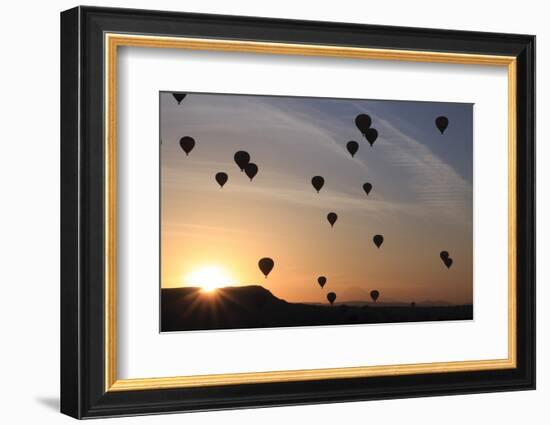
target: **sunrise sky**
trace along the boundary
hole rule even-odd
[[[234,285],[262,284],[277,297],[293,302],[326,302],[326,292],[335,291],[339,301],[368,300],[370,290],[378,289],[381,301],[471,303],[473,288],[472,192],[473,104],[201,94],[189,93],[179,106],[171,93],[160,93],[161,180],[161,287],[202,286],[201,275],[214,273],[222,284]],[[371,148],[355,126],[354,119],[359,113],[368,113],[380,136]],[[248,151],[260,170],[252,182],[237,167],[232,156],[239,150]],[[258,267],[258,259],[270,256],[276,264],[266,280]],[[182,136],[192,136],[197,143],[188,157],[180,147],[179,141]],[[442,136],[433,121],[441,114],[449,117],[449,126]],[[324,176],[325,185],[318,195],[312,186],[311,178],[316,175]],[[359,150],[352,160],[345,147],[350,139],[359,142]],[[449,270],[438,256],[441,250],[448,250],[454,262]],[[221,170],[229,175],[228,181],[221,190],[214,177]],[[332,211],[338,213],[338,220],[332,229],[325,216]],[[378,250],[371,239],[376,233],[384,236],[383,246]],[[368,198],[361,187],[366,182],[372,183],[373,188]],[[317,285],[317,276],[327,276],[327,283],[323,289]]]

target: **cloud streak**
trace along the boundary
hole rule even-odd
[[[214,170],[232,171],[228,184],[248,199],[267,197],[290,204],[329,209],[337,205],[339,209],[363,211],[388,210],[413,214],[436,214],[456,222],[467,223],[471,221],[472,186],[443,160],[435,155],[425,144],[405,133],[387,119],[369,111],[380,136],[372,150],[353,127],[351,117],[366,110],[364,103],[351,102],[344,109],[346,118],[332,114],[334,108],[326,110],[311,102],[296,102],[280,107],[278,99],[257,97],[237,97],[237,106],[232,96],[215,96],[216,102],[206,99],[194,106],[192,119],[197,119],[192,130],[200,134],[199,143],[208,143],[235,137],[255,151],[254,141],[273,147],[267,151],[293,151],[293,157],[275,164],[260,164],[259,184],[253,186],[237,183],[239,177],[231,158],[214,160],[195,159],[189,164],[185,179],[190,191],[200,191],[207,175],[213,182]],[[393,178],[401,190],[389,196],[378,190],[376,183],[373,196],[367,202],[360,188],[363,181],[357,179],[354,187],[341,180],[332,187],[324,189],[321,200],[311,198],[309,184],[311,176],[328,171],[327,181],[336,180],[342,171],[366,176],[371,180],[369,158],[351,158],[343,147],[351,135],[361,142],[360,152],[377,153],[375,169],[384,183]],[[308,162],[315,157],[315,152],[322,152],[321,165],[315,173],[313,166],[303,166],[295,159],[299,157]],[[170,157],[162,164],[168,169],[180,170],[181,162],[171,161]],[[237,123],[247,123],[247,130],[236,129]],[[340,162],[341,167],[330,167],[329,162]],[[172,158],[178,158],[177,152],[173,152]],[[259,154],[264,160],[270,156]],[[167,179],[176,178],[168,174]],[[218,117],[214,122],[210,117]]]

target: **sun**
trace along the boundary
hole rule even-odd
[[[196,269],[187,275],[185,279],[186,283],[192,286],[196,286],[201,287],[203,291],[210,292],[222,287],[233,285],[233,279],[229,272],[228,272],[222,267],[214,265],[207,265]]]

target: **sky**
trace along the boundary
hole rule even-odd
[[[161,288],[202,285],[197,280],[201,270],[214,267],[224,276],[223,283],[232,286],[259,284],[288,302],[326,302],[326,293],[336,292],[338,302],[369,300],[370,290],[380,291],[380,302],[442,302],[456,304],[472,304],[473,284],[472,184],[473,178],[473,105],[464,103],[397,101],[189,93],[179,106],[171,93],[160,92],[161,205]],[[248,151],[260,170],[251,182],[232,160],[238,150]],[[354,124],[355,116],[367,113],[379,135],[372,148]],[[276,264],[266,279],[258,267],[258,260],[264,257],[271,257]],[[197,142],[187,157],[179,145],[180,137],[191,136]],[[442,136],[435,124],[435,117],[448,116],[449,125]],[[318,195],[312,186],[311,177],[324,176],[325,184]],[[351,140],[359,142],[359,150],[353,159],[346,149],[346,143]],[[213,176],[220,171],[228,174],[228,182],[221,189]],[[444,250],[449,252],[454,264],[447,270],[439,255]],[[329,212],[338,213],[338,219],[332,229],[326,217]],[[376,233],[385,237],[379,250],[371,240]],[[374,187],[367,197],[361,186],[369,181]],[[326,276],[327,282],[323,289],[317,283],[317,276]]]

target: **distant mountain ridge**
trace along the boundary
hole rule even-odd
[[[378,307],[386,306],[387,307],[407,307],[411,305],[411,302],[393,301],[359,301],[336,301],[334,305],[365,306],[364,305]],[[448,306],[452,306],[457,305],[448,302],[442,301],[428,301],[423,301],[415,302],[416,306],[421,307]],[[324,305],[324,303],[316,302],[307,302],[303,304],[320,305]]]
[[[275,296],[267,289],[259,285],[218,288],[210,293],[196,287],[168,288],[161,290],[161,331],[229,329],[301,326],[402,322],[444,320],[469,320],[473,318],[473,306],[428,306],[418,305],[412,308],[410,304],[396,305],[386,305],[378,302],[375,308],[369,304],[337,303],[332,307],[327,304],[290,303]]]

